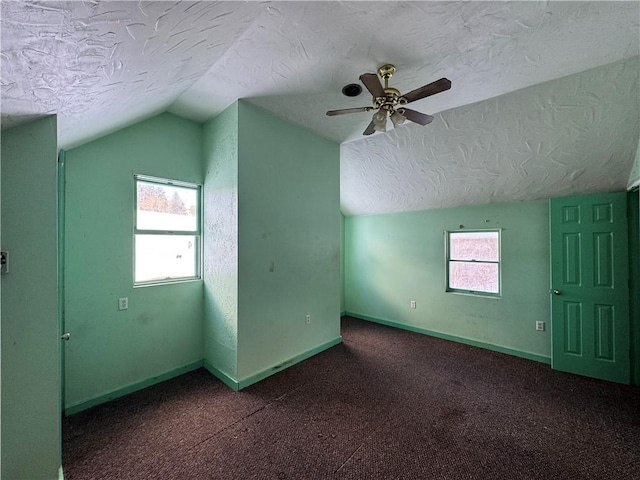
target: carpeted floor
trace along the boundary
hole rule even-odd
[[[554,371],[547,365],[345,317],[342,324],[343,343],[242,391],[234,392],[202,369],[63,419],[63,465],[66,480],[135,479],[295,479],[640,479],[640,387],[623,386]]]

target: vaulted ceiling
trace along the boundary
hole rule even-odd
[[[640,2],[244,2],[86,1],[81,2],[9,1],[1,2],[1,51],[2,129],[14,126],[44,114],[58,113],[60,148],[70,148],[166,110],[198,122],[210,119],[240,97],[341,144],[341,203],[344,214],[383,213],[624,189],[634,162],[640,129],[639,59],[640,51]],[[390,84],[405,92],[445,76],[454,83],[450,90],[413,103],[411,107],[437,117],[426,128],[412,123],[366,138],[361,134],[372,118],[364,113],[327,118],[325,110],[371,105],[371,97],[365,92],[355,99],[342,96],[341,88],[387,62],[398,68]]]

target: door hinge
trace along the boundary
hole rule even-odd
[[[0,274],[5,274],[9,273],[9,255],[7,251],[0,251]]]

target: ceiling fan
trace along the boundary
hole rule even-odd
[[[396,128],[407,120],[423,125],[427,125],[432,122],[435,117],[403,107],[408,103],[451,89],[451,81],[446,78],[442,78],[429,84],[423,86],[403,95],[396,89],[388,86],[388,82],[396,70],[395,66],[388,64],[379,67],[377,75],[373,73],[365,73],[359,77],[361,81],[373,96],[373,107],[360,107],[326,111],[326,115],[331,116],[353,113],[376,111],[373,115],[372,121],[362,134],[370,135],[377,131],[386,132],[387,118],[388,116]],[[378,75],[384,80],[384,88],[379,80]]]

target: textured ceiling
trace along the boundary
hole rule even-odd
[[[408,210],[491,201],[523,199],[624,187],[638,143],[638,61],[588,73],[566,80],[562,77],[639,56],[640,2],[604,2],[148,2],[86,1],[81,2],[1,1],[1,52],[2,128],[7,128],[46,113],[58,113],[59,145],[67,149],[166,110],[197,121],[210,119],[239,97],[342,143],[342,209],[349,214]],[[399,69],[390,83],[405,92],[445,76],[453,81],[452,90],[415,102],[412,108],[438,116],[430,126],[405,125],[395,131],[364,138],[360,135],[371,119],[366,113],[327,118],[325,110],[370,105],[371,98],[365,93],[354,100],[340,95],[340,87],[390,61]],[[598,180],[590,171],[611,156],[615,168]],[[594,142],[595,134],[619,138],[614,142]],[[577,158],[590,158],[580,175]],[[595,118],[585,112],[588,106],[603,114]],[[537,152],[529,162],[524,147]],[[564,87],[570,81],[582,82],[578,88]],[[615,112],[604,104],[610,100],[618,105]],[[553,152],[564,152],[560,161]],[[543,147],[555,150],[547,155]]]
[[[568,76],[482,102],[440,113],[426,131],[414,124],[362,142],[341,145],[341,196],[343,212],[348,215],[405,211],[509,201],[528,200],[625,189],[636,151],[640,129],[640,105],[638,99],[640,60],[636,57],[630,60]]]
[[[259,5],[235,4],[211,2],[188,2],[86,1],[64,2],[38,1],[1,1],[2,69],[2,128],[9,127],[48,113],[58,113],[59,146],[68,148],[166,110],[177,98],[212,67],[249,26],[253,17],[250,11],[259,11]]]

